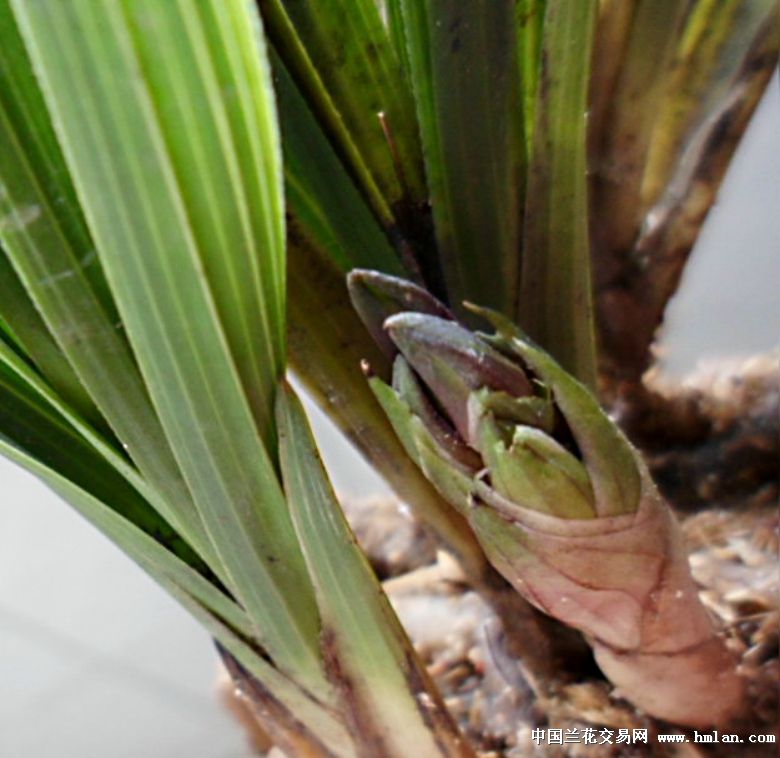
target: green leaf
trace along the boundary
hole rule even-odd
[[[322,127],[382,227],[388,229],[393,226],[393,215],[390,207],[369,167],[354,140],[349,128],[323,83],[322,79],[288,14],[281,0],[262,0],[258,4],[261,9],[265,26],[268,30],[271,46],[284,54],[283,63],[293,76],[309,107],[315,112],[317,121]]]
[[[385,0],[384,4],[385,22],[398,58],[401,63],[408,85],[411,89],[411,74],[409,60],[409,54],[403,18],[403,0]]]
[[[0,5],[0,84],[0,103],[3,111],[2,126],[3,166],[11,167],[12,161],[21,164],[11,176],[16,181],[4,180],[4,192],[0,194],[3,204],[3,222],[0,226],[11,237],[21,236],[26,230],[42,225],[36,221],[50,217],[58,226],[58,242],[69,247],[77,257],[76,270],[62,269],[54,273],[61,278],[80,276],[88,282],[95,298],[111,319],[116,320],[116,310],[104,276],[99,267],[79,205],[30,61],[14,17],[10,0],[1,0]],[[21,181],[30,182],[32,186],[24,186]],[[31,231],[32,236],[43,233]]]
[[[147,534],[126,518],[80,487],[68,478],[61,475],[18,447],[0,438],[0,452],[40,478],[110,539],[114,542],[157,581],[164,586],[174,583],[227,621],[244,636],[251,637],[251,627],[243,611],[219,589],[161,544],[158,537]]]
[[[439,253],[450,306],[465,316],[460,306],[463,299],[486,303],[505,313],[513,314],[516,308],[522,193],[523,146],[519,72],[513,2],[506,0],[434,0],[426,3],[402,0],[405,30]]]
[[[261,0],[260,5],[267,20],[268,33],[277,50],[304,91],[318,119],[329,129],[331,121],[325,103],[330,102],[389,208],[394,209],[400,204],[419,203],[425,199],[422,163],[413,102],[396,49],[382,21],[375,0],[320,0],[316,2],[299,2],[288,0]],[[295,45],[286,42],[282,20],[284,15],[310,62],[308,67]],[[380,112],[391,134],[390,141],[384,130]],[[339,131],[331,131],[331,136],[339,146]]]
[[[8,0],[0,0],[0,177],[4,191],[0,196],[0,239],[21,282],[71,366],[123,446],[148,481],[159,493],[158,503],[163,517],[206,557],[214,554],[161,428],[124,335],[72,185]],[[10,272],[3,275],[6,288],[14,286]],[[217,571],[219,562],[214,558],[213,567]],[[38,352],[30,358],[41,361]],[[64,95],[72,90],[65,84]]]
[[[17,389],[22,386],[26,394],[45,417],[55,419],[59,429],[64,429],[71,439],[75,432],[78,439],[76,457],[89,461],[88,466],[99,470],[109,466],[118,474],[160,514],[165,512],[165,504],[161,502],[160,493],[149,484],[124,454],[116,449],[112,443],[77,412],[47,384],[28,363],[21,359],[9,346],[0,341],[0,368]],[[51,442],[51,434],[31,429],[29,433],[42,438],[47,445]],[[125,490],[125,482],[117,484],[114,479],[107,492]],[[85,453],[83,449],[85,443],[92,449]],[[180,535],[172,534],[176,541],[181,541]],[[61,446],[64,452],[69,446],[63,442]],[[156,521],[162,521],[162,517],[156,515]],[[217,571],[218,567],[211,566],[211,571]],[[135,523],[141,524],[128,516]]]
[[[516,18],[518,41],[518,52],[522,97],[523,127],[527,166],[533,151],[533,137],[535,125],[536,103],[541,63],[541,44],[546,0],[520,0],[516,6]]]
[[[68,2],[15,3],[14,7],[37,70],[105,270],[155,407],[233,590],[249,614],[265,648],[276,664],[315,691],[325,692],[317,647],[318,621],[314,599],[271,456],[260,434],[268,431],[257,402],[268,411],[272,390],[266,383],[253,388],[255,404],[245,390],[236,348],[253,354],[245,339],[255,339],[267,353],[264,377],[275,375],[283,370],[283,235],[281,169],[269,72],[256,20],[245,2],[135,0],[107,4],[78,0]],[[225,302],[240,271],[239,258],[247,259],[259,311],[256,335],[240,330]],[[216,206],[204,211],[202,189],[192,185],[213,180],[217,188],[235,180],[232,191],[208,197]],[[224,226],[225,218],[239,222],[239,249],[212,248],[237,239]],[[181,115],[196,112],[199,129],[182,128]],[[234,292],[244,307],[244,289]],[[223,84],[232,96],[222,97]]]
[[[14,366],[14,356],[0,344],[0,423],[0,436],[6,441],[60,475],[104,502],[145,532],[175,551],[191,565],[203,569],[203,564],[181,538],[151,507],[138,491],[131,486],[118,470],[121,466],[114,465],[103,456],[101,450],[86,440],[39,390],[34,384],[26,380],[23,366]]]
[[[286,706],[299,720],[317,733],[336,755],[353,756],[350,740],[343,727],[330,712],[270,664],[256,646],[252,626],[245,612],[223,592],[160,543],[159,535],[149,535],[127,518],[127,514],[116,511],[74,483],[71,479],[45,465],[36,455],[32,456],[18,446],[0,437],[0,452],[41,479],[110,539],[178,601],[227,649],[258,679],[270,694]]]
[[[172,2],[168,10],[146,15],[154,0],[126,2],[125,23],[129,28],[150,100],[146,105],[154,110],[159,131],[155,136],[163,141],[184,207],[182,219],[196,242],[213,301],[246,395],[268,450],[274,449],[272,410],[275,383],[285,366],[285,236],[281,154],[268,66],[264,61],[253,19],[236,3]],[[182,124],[197,124],[197,128],[182,130]]]
[[[279,392],[277,409],[281,443],[281,457],[285,486],[296,527],[315,587],[323,625],[322,644],[331,679],[342,696],[352,733],[367,754],[392,756],[469,754],[413,649],[345,519],[321,463],[302,407],[290,388],[286,386]]]
[[[595,343],[590,270],[586,151],[586,118],[589,66],[598,0],[548,0],[544,24],[541,68],[533,146],[526,205],[519,319],[524,328],[571,372],[590,387],[595,387]]]
[[[7,383],[18,392],[20,387],[24,389],[24,395],[30,399],[36,407],[45,408],[44,416],[57,419],[57,424],[63,428],[69,427],[67,433],[80,438],[79,443],[80,448],[86,442],[93,450],[87,457],[91,459],[96,452],[101,464],[108,464],[148,501],[156,506],[158,511],[164,510],[156,501],[159,496],[142,477],[129,459],[114,447],[111,441],[107,439],[65,401],[55,391],[36,371],[28,362],[24,360],[5,342],[0,341],[0,370],[5,375]]]
[[[290,229],[290,256],[298,250],[297,237],[302,234],[316,242],[312,249],[322,254],[344,273],[355,267],[365,266],[392,273],[401,273],[403,269],[390,242],[346,170],[286,68],[277,55],[272,57],[283,141],[285,180],[288,208],[295,220]],[[297,290],[291,286],[290,300],[300,297]]]
[[[64,398],[95,425],[101,426],[105,423],[65,357],[55,342],[4,252],[0,246],[0,317],[12,332],[16,342],[41,373]]]

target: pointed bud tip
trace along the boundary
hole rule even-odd
[[[347,284],[349,288],[361,286],[370,283],[374,277],[382,276],[379,273],[368,269],[361,269],[357,268],[351,270],[347,275]]]
[[[386,316],[403,311],[415,311],[435,315],[454,321],[454,316],[448,308],[424,288],[414,283],[398,277],[367,269],[353,269],[347,276],[347,285],[353,300],[357,298],[361,300],[364,307],[370,305],[375,308],[382,307]]]
[[[417,312],[408,311],[404,311],[392,315],[386,318],[383,324],[383,328],[390,333],[403,333],[419,327],[425,327],[431,323],[439,322],[444,320],[437,317]]]
[[[424,314],[407,312],[394,315],[384,321],[385,332],[446,411],[450,421],[467,442],[471,440],[468,413],[468,400],[471,392],[485,387],[495,390],[502,390],[514,397],[532,395],[532,388],[523,370],[493,348],[482,338],[455,322]]]
[[[383,330],[402,353],[409,353],[423,358],[421,351],[431,351],[442,356],[461,353],[465,355],[473,354],[477,343],[474,335],[458,323],[445,318],[418,312],[404,311],[390,316],[383,321]],[[414,366],[415,361],[410,359]]]
[[[445,306],[424,289],[415,284],[402,279],[375,271],[364,269],[355,269],[347,275],[348,292],[354,308],[374,340],[387,356],[392,358],[396,352],[395,347],[383,329],[383,323],[389,317],[401,312],[417,312],[433,314],[446,319],[453,319],[452,315]]]

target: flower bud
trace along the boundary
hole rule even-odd
[[[449,309],[424,289],[408,281],[374,271],[355,268],[347,277],[348,290],[353,306],[374,340],[387,356],[392,358],[397,354],[398,350],[384,330],[384,323],[390,316],[403,312],[413,312],[429,314],[445,319],[455,320]]]
[[[386,313],[383,338],[397,351],[392,388],[373,376],[370,383],[408,453],[444,497],[467,518],[490,561],[532,605],[585,634],[601,667],[626,696],[658,717],[698,726],[716,723],[739,713],[744,688],[697,595],[675,518],[653,483],[641,457],[588,390],[508,320],[492,312],[470,307],[497,330],[493,336],[470,332],[440,311],[444,306],[390,278],[379,280],[379,303],[363,303],[363,311],[375,320]],[[422,312],[404,312],[399,309],[399,292],[420,304]]]
[[[392,341],[425,384],[464,440],[473,448],[475,443],[470,437],[468,419],[468,402],[471,392],[483,388],[502,390],[514,397],[530,396],[533,389],[522,368],[514,364],[477,336],[455,322],[419,313],[400,313],[385,320],[385,328]]]

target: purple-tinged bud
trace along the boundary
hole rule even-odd
[[[369,270],[355,269],[347,276],[347,285],[353,306],[376,343],[388,357],[392,358],[397,354],[398,350],[383,328],[385,321],[390,317],[398,313],[412,311],[436,316],[453,321],[454,317],[447,307],[424,289],[406,280]]]
[[[386,319],[385,328],[390,338],[424,382],[453,425],[468,444],[475,448],[476,441],[470,439],[468,400],[473,391],[484,388],[505,392],[514,397],[533,395],[532,387],[524,371],[477,336],[455,322],[419,313],[402,313]]]

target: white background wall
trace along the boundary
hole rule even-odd
[[[0,458],[0,758],[240,758],[247,755],[242,736],[213,698],[216,661],[207,635],[116,548],[29,475]],[[671,306],[664,338],[667,370],[678,375],[691,368],[700,357],[752,353],[778,342],[780,312],[780,98],[776,77],[729,173],[718,207],[711,214],[687,273],[683,290]],[[328,464],[341,491],[371,492],[376,480],[354,461],[348,448],[316,413],[317,426]]]

